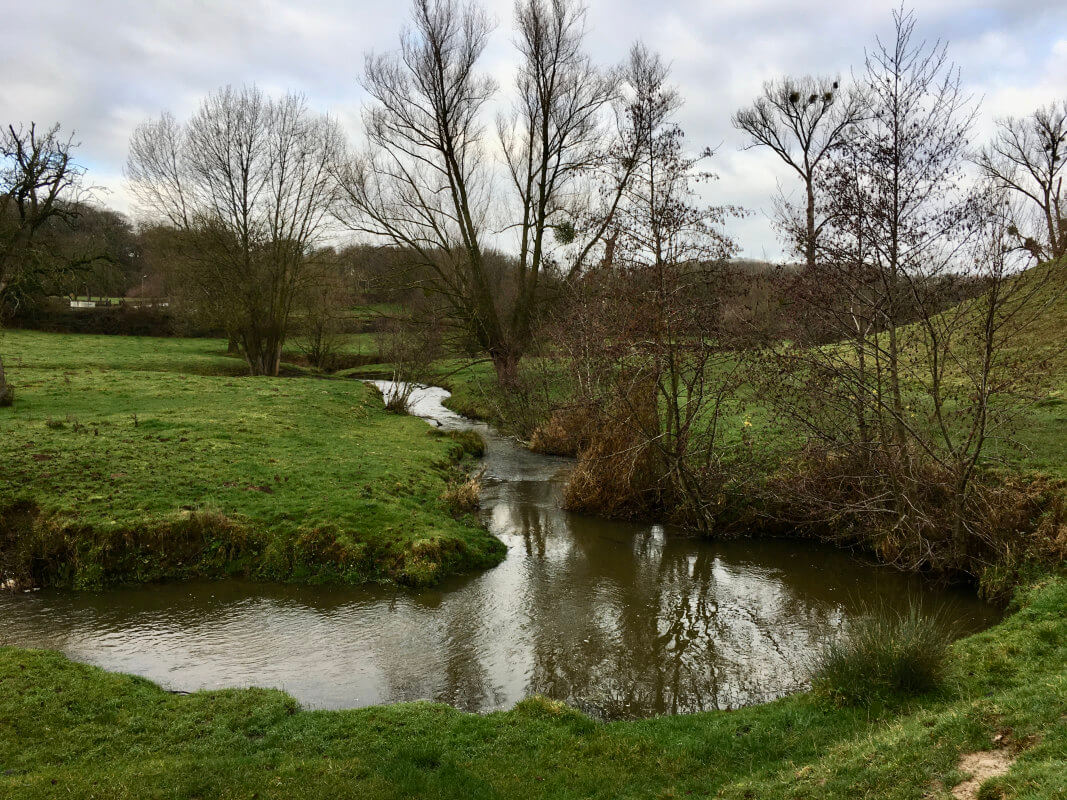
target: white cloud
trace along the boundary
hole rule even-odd
[[[3,121],[59,121],[78,132],[83,160],[92,168],[94,182],[111,190],[105,201],[125,211],[130,206],[121,177],[130,132],[138,122],[168,108],[181,117],[190,113],[204,95],[222,85],[255,82],[267,89],[305,92],[314,107],[332,112],[355,136],[363,93],[356,82],[365,51],[393,49],[406,15],[406,3],[359,0],[54,0],[48,3],[20,3],[8,11],[0,35],[0,104]],[[812,3],[796,0],[589,0],[590,52],[603,64],[622,60],[631,41],[639,37],[673,63],[674,76],[687,100],[680,119],[693,145],[722,145],[713,165],[722,178],[707,191],[713,201],[744,205],[756,213],[731,227],[747,255],[776,256],[781,250],[768,217],[779,182],[789,191],[794,179],[767,153],[739,150],[742,142],[728,120],[735,109],[750,102],[764,80],[783,74],[824,73],[848,75],[878,34],[888,35],[897,1]],[[930,0],[917,9],[920,35],[950,41],[950,56],[960,64],[968,90],[985,100],[976,135],[988,136],[994,115],[1023,114],[1067,93],[1067,6],[1057,0],[992,0],[978,7],[968,0]],[[511,0],[493,0],[485,5],[499,24],[484,65],[507,87],[511,71]]]

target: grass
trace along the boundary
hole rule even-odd
[[[865,709],[829,707],[808,693],[749,709],[605,724],[594,722],[561,704],[539,698],[525,700],[510,711],[481,716],[426,702],[348,711],[304,712],[286,694],[271,690],[230,690],[174,696],[140,678],[107,673],[49,652],[0,648],[0,796],[24,798],[338,798],[681,798],[685,797],[949,800],[949,788],[964,777],[958,770],[960,753],[1007,746],[1020,754],[1009,774],[995,780],[1002,797],[1051,800],[1067,793],[1067,580],[1059,578],[1020,593],[1016,612],[994,628],[953,644],[944,689],[921,699]]]
[[[851,621],[843,635],[826,644],[818,656],[812,677],[812,686],[817,695],[839,705],[869,705],[899,697],[914,696],[934,691],[942,685],[950,645],[955,637],[951,627],[938,613],[926,614],[914,603],[904,612],[877,608],[869,609],[865,615]]]
[[[510,711],[480,716],[422,702],[339,712],[305,712],[283,692],[256,689],[172,695],[149,682],[75,663],[56,653],[0,647],[0,797],[192,798],[196,797],[525,798],[869,798],[949,800],[962,752],[1007,746],[1020,756],[1009,772],[984,786],[982,797],[1052,800],[1067,795],[1067,578],[1048,578],[1018,593],[1014,613],[993,629],[952,644],[941,676],[923,696],[878,691],[862,707],[834,706],[813,692],[749,709],[605,724],[594,722],[560,703],[532,697]],[[193,521],[226,520],[205,532],[195,561],[169,563],[149,547],[141,563],[118,563],[131,578],[156,577],[161,563],[176,575],[237,569],[282,579],[434,579],[447,571],[494,562],[500,545],[466,519],[452,518],[444,501],[459,443],[429,434],[418,420],[383,413],[378,398],[353,381],[244,378],[241,362],[221,356],[225,343],[202,340],[127,339],[7,332],[0,343],[18,397],[15,408],[0,412],[0,433],[9,447],[0,486],[0,508],[31,500],[41,508],[33,524],[41,537],[90,541],[68,582],[89,585],[105,576],[88,567],[108,563],[106,548],[141,531],[187,535]],[[1035,411],[1028,464],[1064,467],[1063,408],[1054,390]],[[489,366],[476,365],[446,377],[455,409],[492,416]],[[250,539],[257,545],[235,561],[226,549]],[[751,408],[752,435],[759,436],[762,418]]]
[[[0,410],[0,435],[5,443],[5,468],[0,480],[1,543],[4,529],[22,531],[0,556],[13,557],[39,581],[84,587],[119,581],[236,573],[279,580],[394,580],[416,584],[431,583],[450,572],[488,566],[502,559],[504,547],[469,517],[454,519],[442,496],[455,476],[455,463],[464,446],[432,432],[421,420],[384,413],[378,394],[358,382],[298,377],[246,378],[242,362],[224,355],[224,341],[69,335],[8,330],[0,341],[9,377],[16,387],[16,406]]]

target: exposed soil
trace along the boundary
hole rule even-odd
[[[979,788],[988,779],[1004,774],[1008,771],[1015,760],[1015,756],[1007,748],[997,750],[968,753],[961,756],[959,767],[960,771],[972,776],[953,788],[952,795],[957,800],[977,800]]]

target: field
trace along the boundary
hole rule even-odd
[[[274,580],[394,580],[416,584],[433,582],[449,572],[489,566],[503,557],[503,546],[470,518],[455,519],[440,496],[457,474],[454,466],[463,449],[452,439],[434,434],[421,420],[386,414],[376,393],[359,382],[306,377],[248,378],[241,361],[224,356],[225,342],[213,340],[86,336],[7,331],[1,341],[10,379],[17,385],[18,403],[0,413],[0,433],[6,445],[0,504],[8,520],[0,529],[33,524],[24,564],[7,565],[17,578],[82,587],[117,581],[238,573]],[[17,575],[20,566],[34,574]]]

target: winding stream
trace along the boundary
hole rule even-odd
[[[784,540],[705,541],[668,531],[661,525],[622,523],[562,512],[558,502],[569,461],[537,455],[442,407],[447,391],[431,387],[416,391],[412,412],[443,428],[474,428],[487,439],[483,512],[487,525],[509,547],[505,562],[483,573],[455,578],[432,590],[413,592],[377,587],[320,587],[260,584],[239,581],[178,583],[83,593],[52,591],[0,595],[0,644],[57,649],[77,660],[146,677],[176,691],[255,685],[282,688],[309,708],[345,708],[426,698],[474,711],[505,709],[534,692],[561,699],[606,719],[733,707],[765,701],[802,688],[809,655],[866,601],[896,608],[916,599],[927,609],[945,609],[965,633],[993,625],[1000,612],[964,589],[940,587],[814,543]]]

